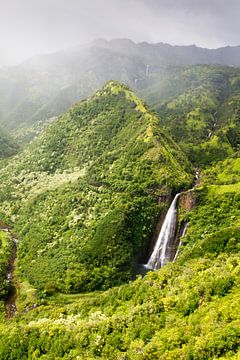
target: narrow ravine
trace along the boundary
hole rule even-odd
[[[17,254],[17,243],[18,241],[16,237],[11,233],[10,228],[6,225],[0,227],[0,230],[8,233],[12,242],[12,252],[6,274],[6,281],[8,285],[8,290],[7,295],[5,301],[5,318],[8,319],[12,318],[15,314],[17,309],[16,305],[17,295],[17,290],[14,277],[15,265]]]

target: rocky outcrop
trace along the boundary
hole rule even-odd
[[[192,209],[196,204],[196,195],[194,191],[190,190],[189,191],[182,193],[181,193],[179,201],[179,206],[183,209],[189,211],[193,210]]]

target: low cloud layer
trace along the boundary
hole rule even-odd
[[[30,56],[41,53],[52,52],[101,38],[109,39],[116,38],[129,38],[135,41],[164,42],[175,44],[194,44],[204,47],[218,47],[228,45],[239,45],[240,24],[239,20],[240,6],[239,0],[125,0],[9,0],[0,0],[0,65],[8,65],[18,63]]]

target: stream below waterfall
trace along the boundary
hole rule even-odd
[[[5,318],[8,319],[12,318],[14,316],[17,309],[16,306],[17,294],[17,290],[14,278],[15,264],[17,253],[17,244],[18,240],[17,239],[11,232],[9,227],[7,226],[2,226],[2,223],[0,229],[0,230],[6,232],[10,235],[10,241],[12,241],[12,252],[7,269],[5,278],[7,283],[8,287],[7,293],[5,301]]]

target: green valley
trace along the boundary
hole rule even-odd
[[[67,111],[43,126],[32,141],[19,149],[17,155],[3,161],[0,173],[0,219],[9,225],[19,238],[15,276],[17,291],[17,311],[11,319],[4,319],[4,301],[6,297],[6,284],[4,272],[11,255],[11,242],[6,232],[0,234],[2,319],[0,323],[0,347],[1,359],[37,359],[56,360],[61,359],[174,360],[239,359],[240,337],[240,165],[239,146],[240,124],[240,70],[236,68],[204,65],[184,66],[169,66],[165,73],[151,73],[138,84],[138,92],[148,103],[141,100],[127,85],[111,80],[92,96],[75,104]],[[178,208],[179,253],[176,260],[157,270],[147,272],[145,276],[136,274],[136,266],[146,262],[171,201],[176,193],[181,193]],[[181,229],[188,224],[184,237]]]

